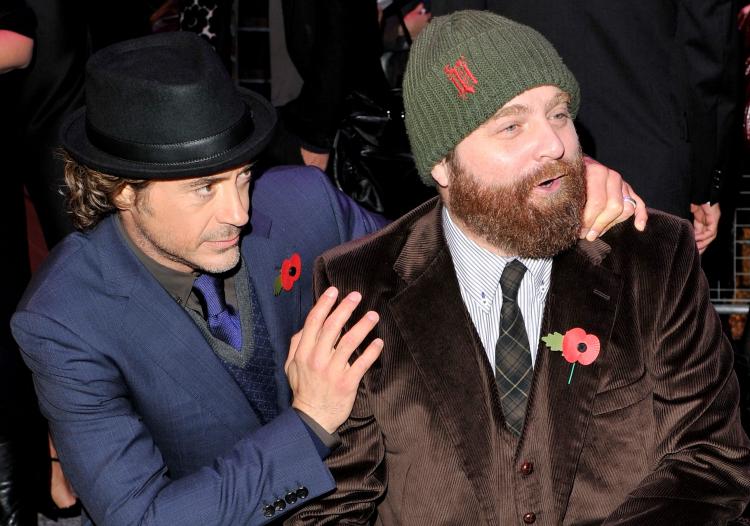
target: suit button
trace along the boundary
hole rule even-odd
[[[285,499],[288,504],[293,504],[297,501],[297,497],[296,492],[292,491],[290,491],[285,495]]]
[[[301,499],[305,499],[308,495],[309,493],[307,488],[303,486],[301,486],[296,490],[296,494],[297,498]]]
[[[532,512],[523,515],[523,522],[526,524],[531,524],[535,522],[536,518],[535,514]]]
[[[525,462],[521,465],[520,472],[525,476],[527,476],[533,473],[534,466],[532,462]]]
[[[276,511],[281,511],[285,509],[286,507],[286,502],[282,499],[276,499],[278,500],[274,501],[273,505]]]
[[[275,513],[275,509],[273,505],[267,505],[263,507],[263,513],[265,517],[272,517]]]

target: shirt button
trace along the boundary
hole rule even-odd
[[[535,514],[532,512],[530,512],[523,515],[523,522],[526,524],[531,524],[535,522],[536,518]]]
[[[534,465],[533,467],[533,462],[524,462],[521,466],[520,471],[522,475],[527,476],[533,473]]]
[[[274,500],[273,507],[274,505],[276,511],[283,511],[286,507],[286,502],[282,499],[280,498],[275,501]]]
[[[273,505],[267,505],[263,507],[263,513],[265,517],[272,517],[275,513],[275,509]]]

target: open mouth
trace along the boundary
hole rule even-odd
[[[544,180],[537,185],[538,187],[545,188],[545,189],[550,188],[558,181],[565,176],[561,175],[559,176],[547,179]]]

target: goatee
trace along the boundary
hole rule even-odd
[[[586,197],[585,167],[580,150],[574,159],[553,161],[534,171],[526,174],[513,184],[492,186],[479,183],[474,176],[466,171],[457,157],[450,156],[446,159],[451,173],[450,188],[447,205],[451,215],[465,225],[468,229],[504,254],[530,258],[547,258],[569,248],[577,241]],[[534,192],[536,185],[559,178],[560,188],[546,196]]]

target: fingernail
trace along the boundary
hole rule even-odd
[[[331,298],[335,298],[338,294],[338,292],[337,288],[333,287],[329,287],[324,293],[324,295]]]
[[[358,292],[355,291],[350,293],[347,297],[347,299],[354,302],[360,302],[362,295]]]
[[[596,231],[592,229],[593,230],[589,230],[586,236],[586,239],[589,241],[593,241],[597,238],[599,233]]]
[[[379,316],[376,312],[372,311],[368,311],[366,314],[366,317],[370,320],[376,322],[379,320]]]
[[[376,346],[381,348],[384,346],[384,342],[382,339],[378,338],[376,338],[372,343]]]

